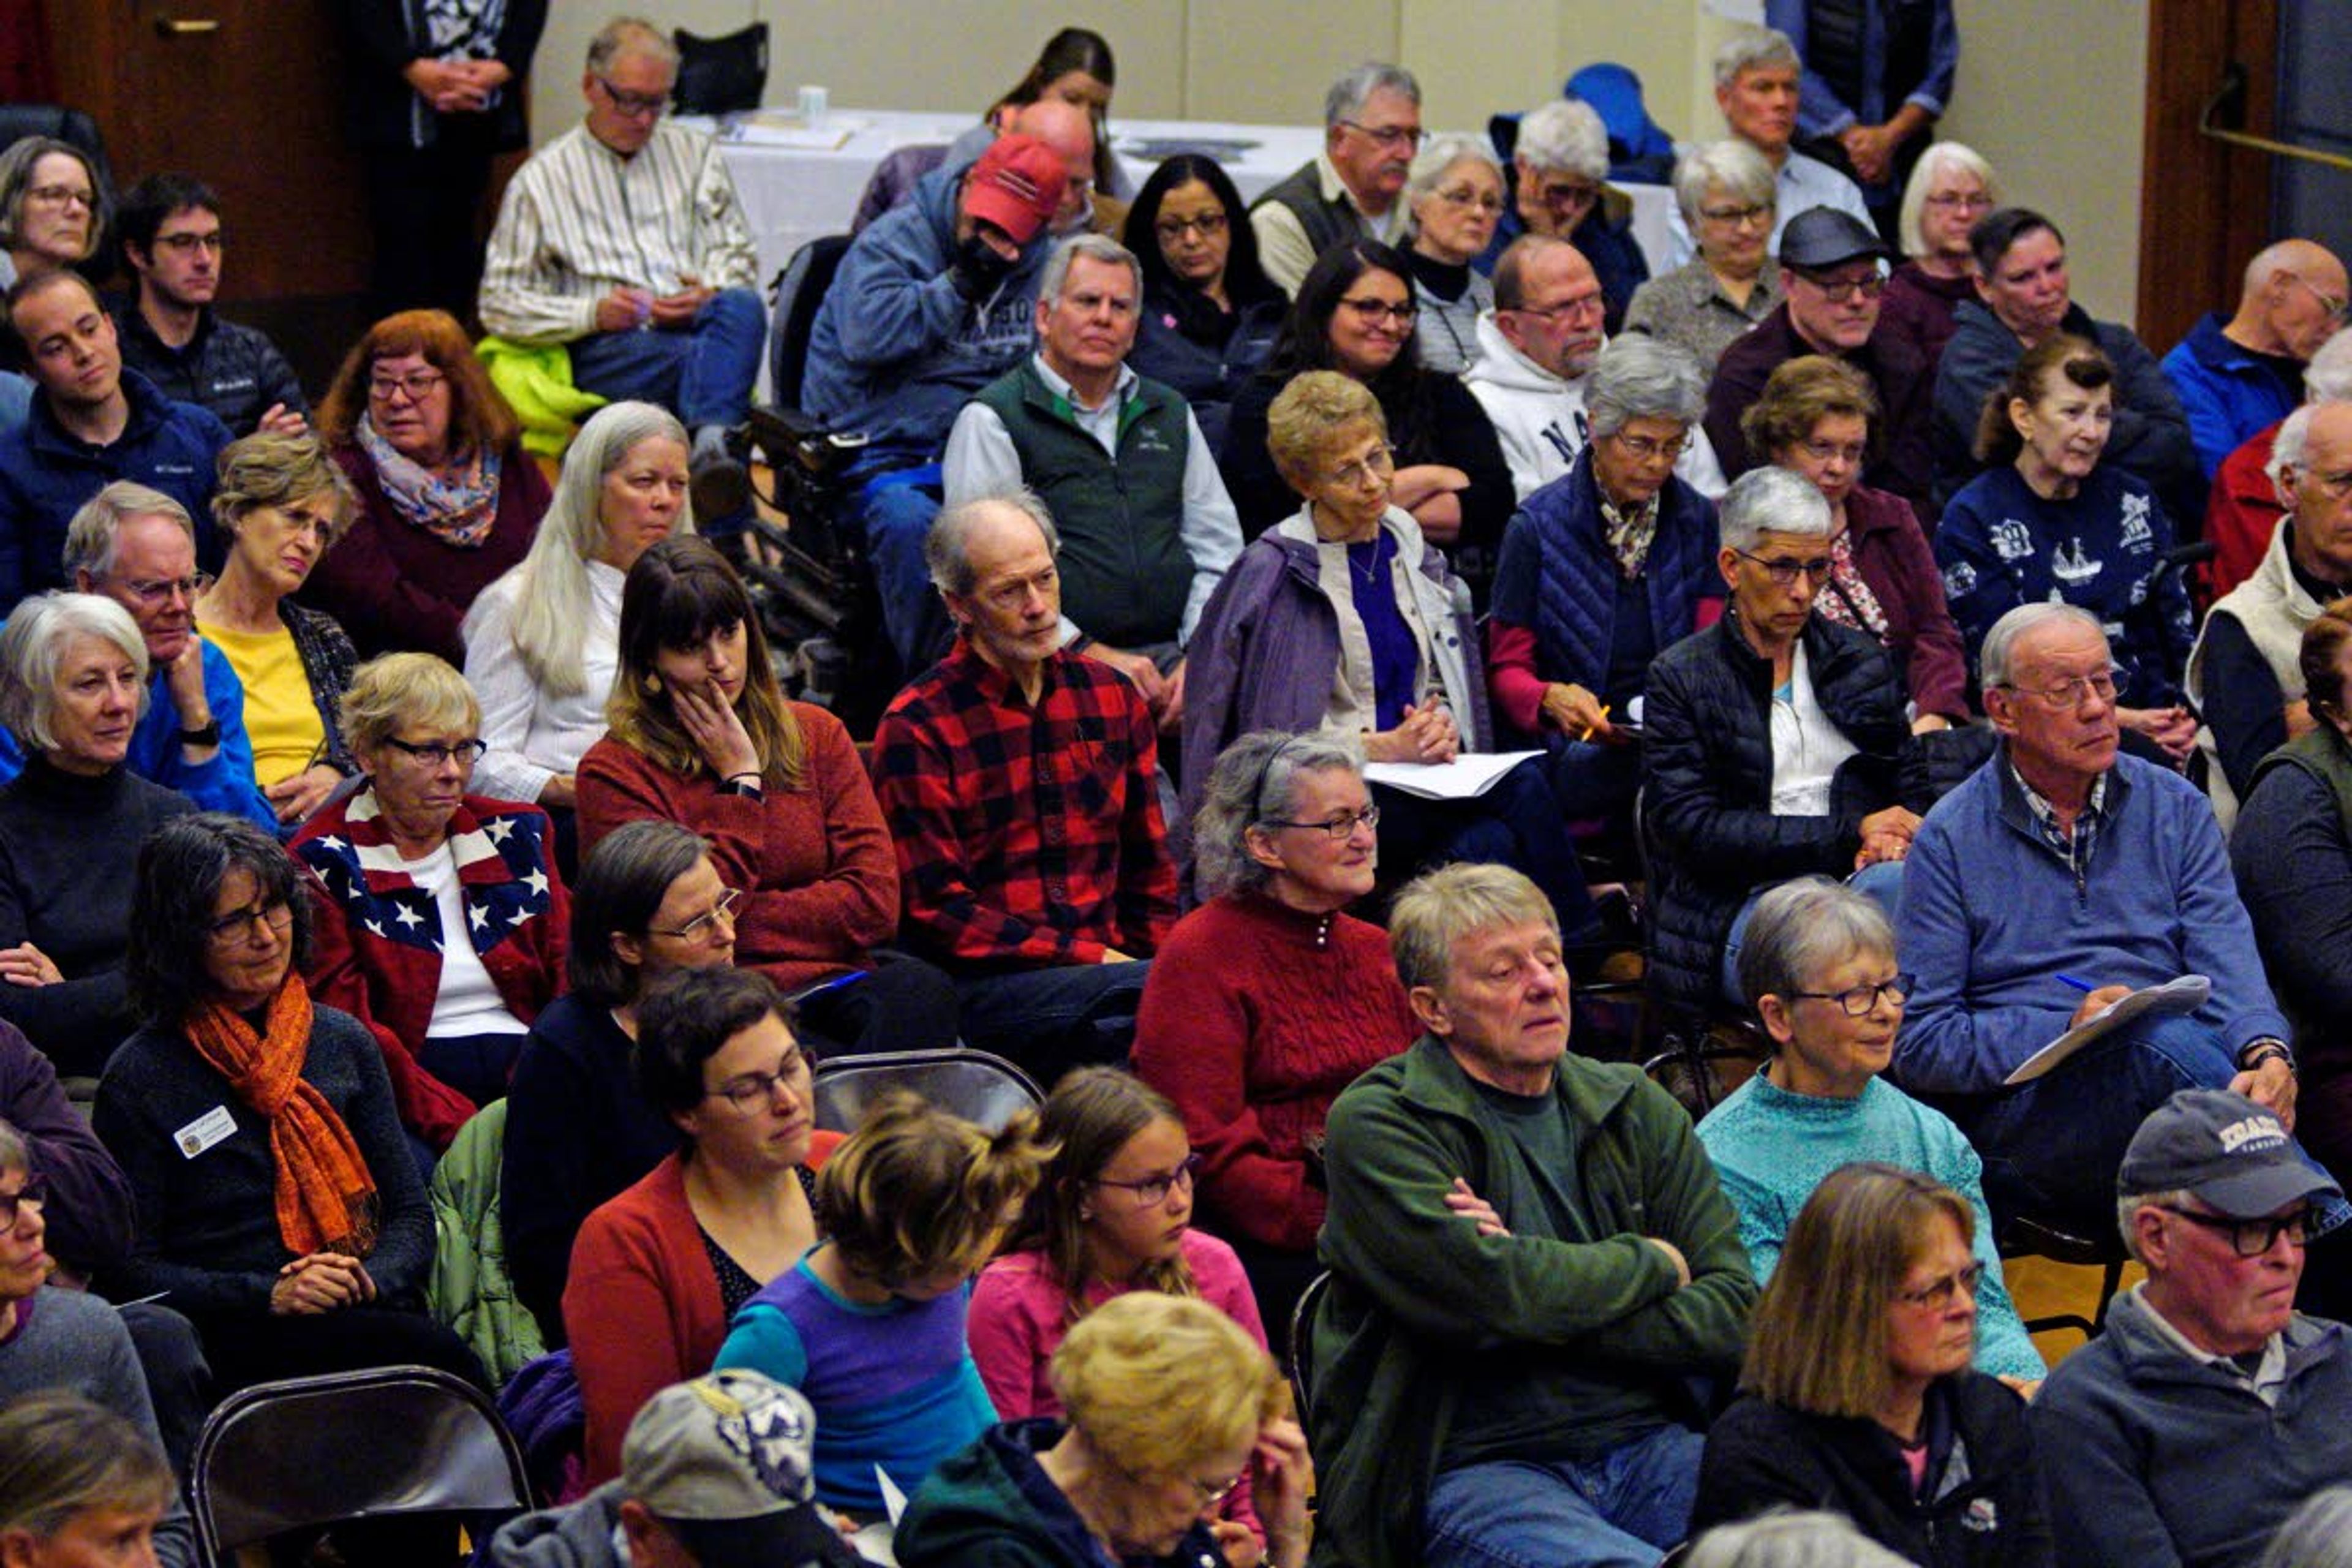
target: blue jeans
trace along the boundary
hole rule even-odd
[[[1441,1472],[1433,1484],[1424,1517],[1424,1561],[1433,1568],[1649,1568],[1684,1537],[1692,1510],[1704,1436],[1685,1427],[1666,1426],[1588,1463],[1497,1460]]]
[[[1596,742],[1576,742],[1556,734],[1549,739],[1544,766],[1559,812],[1571,823],[1596,820],[1630,819],[1642,778],[1643,751],[1639,745],[1615,745]]]
[[[963,1037],[967,1045],[1007,1058],[1020,1066],[1048,1090],[1070,1068],[1088,1065],[1123,1065],[1134,1035],[1135,1016],[1150,965],[1146,962],[1065,965],[957,978]]]
[[[732,287],[718,291],[702,306],[688,328],[678,331],[635,330],[590,334],[569,344],[574,385],[614,400],[650,401],[673,410],[691,433],[708,425],[739,426],[748,418],[751,395],[762,360],[768,317],[757,289]]]
[[[2225,1088],[2236,1071],[2231,1053],[2213,1030],[2190,1015],[2143,1019],[2104,1037],[2037,1080],[1991,1096],[1936,1102],[1955,1120],[1981,1157],[1988,1205],[2000,1215],[2023,1214],[2051,1221],[2078,1235],[2106,1235],[2115,1224],[2116,1174],[2126,1149],[2145,1117],[2181,1088]],[[2342,1200],[2323,1201],[2319,1229],[2332,1229],[2352,1215]]]
[[[924,557],[924,542],[941,508],[937,465],[924,465],[879,473],[866,479],[856,500],[868,558],[874,574],[885,629],[898,656],[903,678],[910,681],[940,658],[951,631]]]
[[[1891,925],[1898,921],[1903,884],[1903,867],[1900,861],[1878,861],[1849,877],[1846,885],[1880,905]],[[1775,882],[1754,888],[1738,911],[1727,933],[1721,966],[1721,984],[1724,996],[1737,1006],[1747,1005],[1738,973],[1738,962],[1747,929],[1759,898],[1781,883]]]

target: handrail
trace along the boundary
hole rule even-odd
[[[2352,156],[2297,145],[2215,123],[2226,111],[2233,118],[2242,118],[2248,75],[2243,64],[2232,61],[2225,67],[2222,83],[2200,114],[2198,129],[2201,135],[2225,143],[2345,170],[2352,170]]]

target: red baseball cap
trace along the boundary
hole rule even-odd
[[[1043,141],[1022,133],[999,137],[982,153],[965,177],[962,209],[1002,228],[1016,244],[1025,245],[1047,224],[1060,205],[1068,177],[1060,159]]]

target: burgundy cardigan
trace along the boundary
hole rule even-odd
[[[1857,569],[1878,599],[1887,619],[1886,647],[1906,673],[1908,695],[1920,714],[1940,714],[1959,722],[1969,717],[1966,669],[1960,635],[1948,609],[1932,548],[1910,504],[1894,494],[1857,485],[1844,506]],[[1826,584],[1821,593],[1835,592]]]

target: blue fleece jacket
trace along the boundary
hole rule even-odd
[[[1021,260],[984,302],[972,303],[958,293],[949,278],[962,171],[940,169],[923,177],[910,200],[871,224],[851,245],[816,316],[802,395],[806,410],[838,427],[864,431],[869,437],[866,468],[929,461],[943,445],[955,416],[972,393],[1020,364],[1034,348],[1034,299],[1051,235],[1044,229],[1023,248]]]
[[[105,447],[91,446],[65,431],[44,396],[34,396],[29,417],[16,429],[0,430],[0,614],[31,593],[69,585],[61,561],[67,529],[73,513],[102,486],[116,479],[133,479],[168,494],[186,508],[194,524],[200,566],[216,571],[222,558],[213,532],[209,504],[216,483],[215,458],[232,435],[216,416],[200,406],[171,401],[146,377],[126,367],[120,377],[130,408],[129,422],[118,440]]]
[[[1906,856],[1897,952],[1916,980],[1892,1064],[1892,1078],[1915,1095],[1992,1093],[2011,1068],[2066,1030],[2082,994],[2056,977],[2062,973],[2139,988],[2195,972],[2210,977],[2213,992],[2195,1015],[2232,1053],[2258,1037],[2289,1037],[2287,1024],[2273,998],[2210,801],[2182,776],[2129,756],[2119,756],[2107,776],[2105,816],[2081,881],[2038,835],[2003,747],[1927,814]]]
[[[2187,416],[2204,476],[2210,484],[2223,460],[2249,437],[2281,420],[2303,401],[2303,386],[2292,361],[2281,356],[2257,354],[2226,337],[2221,315],[2210,312],[2160,361],[2160,367],[2172,384]]]

